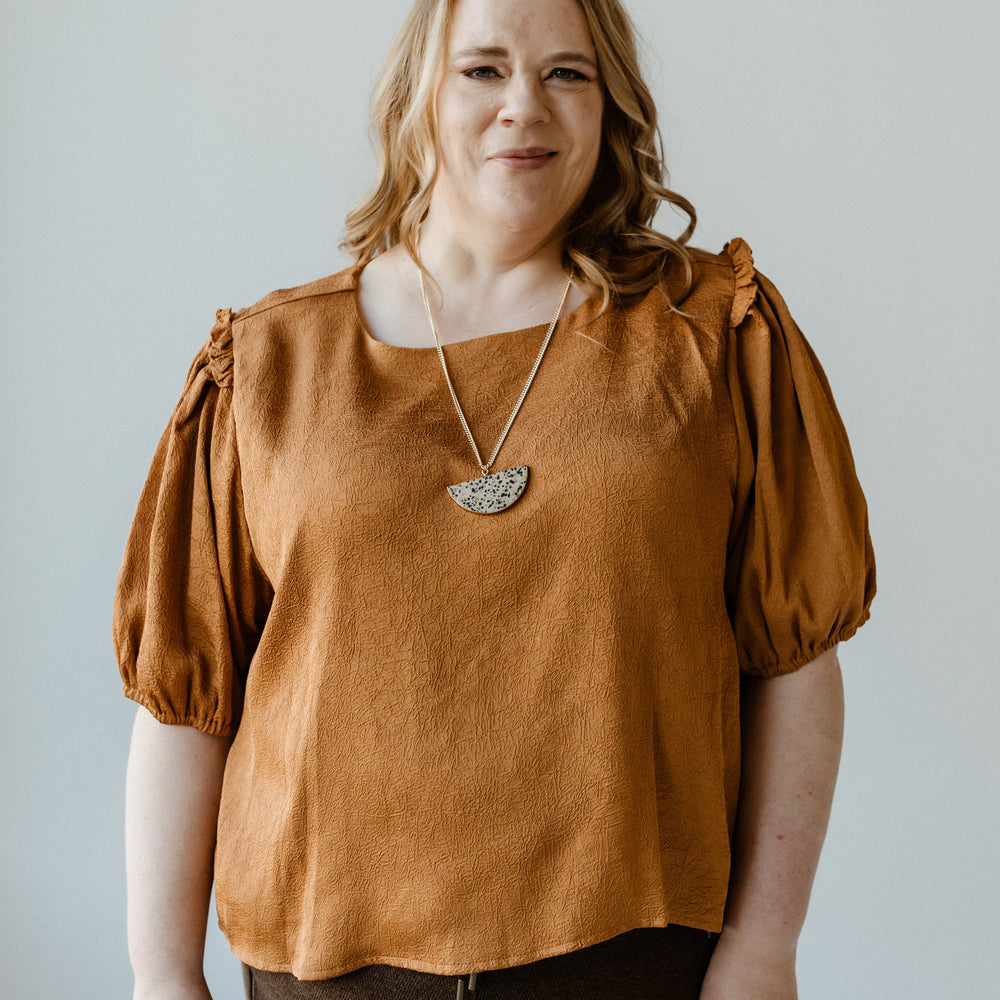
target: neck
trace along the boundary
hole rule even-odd
[[[456,225],[456,214],[442,210],[439,199],[434,201],[420,231],[420,257],[434,280],[426,285],[442,344],[502,331],[548,324],[567,278],[562,259],[563,242],[557,233],[533,233],[492,230],[473,219]],[[417,266],[399,244],[368,265],[362,283],[371,292],[379,275],[391,275],[390,284],[399,291],[398,315],[418,317],[420,332],[413,335],[418,341],[426,335]],[[563,311],[570,312],[587,297],[583,286],[571,288]],[[386,325],[397,328],[398,316]]]
[[[446,297],[463,288],[463,299],[493,298],[504,289],[510,294],[550,289],[564,279],[561,237],[552,233],[512,231],[500,228],[478,227],[474,219],[456,226],[447,211],[436,211],[433,205],[421,228],[420,253],[424,264],[440,285]]]

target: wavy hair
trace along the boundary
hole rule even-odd
[[[613,298],[645,292],[657,282],[672,255],[684,263],[687,290],[692,276],[691,256],[685,245],[695,229],[696,212],[688,200],[668,188],[654,101],[640,71],[634,28],[620,0],[576,0],[586,17],[596,53],[604,94],[602,149],[590,187],[569,221],[564,243],[565,262],[602,301],[602,310]],[[457,0],[416,0],[394,41],[372,97],[370,128],[378,159],[377,183],[347,215],[345,237],[340,247],[362,264],[400,242],[422,268],[418,247],[418,227],[427,213],[438,168],[434,99]],[[651,227],[657,210],[665,201],[688,215],[688,226],[675,240]]]

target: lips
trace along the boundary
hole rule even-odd
[[[525,147],[504,150],[494,154],[492,158],[499,159],[530,159],[550,156],[554,155],[554,151],[544,147]]]
[[[556,151],[543,147],[522,147],[503,150],[489,157],[499,164],[513,170],[536,170],[541,169],[548,165],[556,155]]]

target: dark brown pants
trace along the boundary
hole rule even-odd
[[[677,925],[666,928],[639,928],[587,948],[514,967],[477,973],[474,991],[468,991],[468,976],[463,976],[466,1000],[665,1000],[697,1000],[717,935]],[[262,971],[244,967],[244,978],[248,1000],[456,1000],[459,977],[432,974],[386,965],[371,965],[332,979],[302,982],[289,974]]]

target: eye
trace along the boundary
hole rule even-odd
[[[580,81],[587,81],[589,78],[581,72],[567,67],[558,67],[552,70],[551,75],[554,79],[573,82]]]
[[[499,73],[494,67],[488,66],[479,66],[463,71],[463,75],[471,79],[484,80],[499,77]]]

